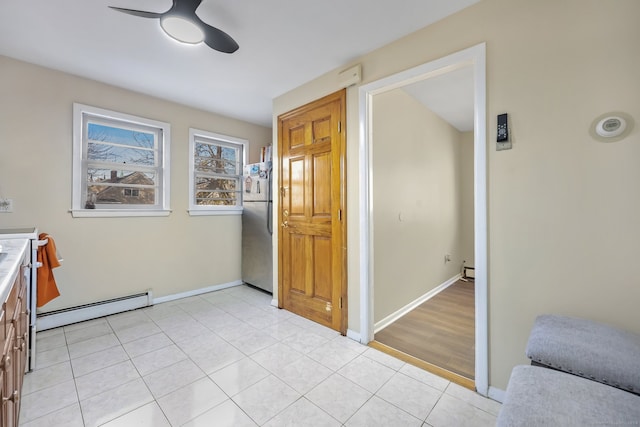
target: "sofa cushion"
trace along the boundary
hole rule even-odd
[[[640,393],[640,336],[593,321],[555,315],[541,315],[536,319],[529,338],[526,350],[526,356],[536,363],[636,393]]]
[[[597,425],[635,425],[640,419],[640,396],[606,385],[562,372],[535,366],[516,366],[512,371],[502,406],[497,419],[497,427],[536,426],[574,426]]]

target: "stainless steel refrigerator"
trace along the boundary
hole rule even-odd
[[[247,164],[244,169],[243,184],[242,244],[242,280],[246,283],[272,293],[273,289],[272,264],[273,257],[272,250],[272,195],[271,162]]]

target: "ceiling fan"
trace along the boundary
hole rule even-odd
[[[203,0],[173,0],[173,5],[169,10],[163,13],[136,10],[110,6],[114,10],[139,17],[159,19],[161,28],[171,37],[181,42],[186,43],[195,44],[203,42],[211,48],[224,53],[234,53],[239,47],[236,41],[226,33],[219,29],[205,23],[197,16],[196,11]]]

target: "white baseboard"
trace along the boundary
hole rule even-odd
[[[36,330],[41,331],[85,321],[152,305],[152,292],[150,289],[145,292],[129,296],[68,308],[45,313],[37,315],[36,324]]]
[[[461,278],[461,274],[457,274],[457,275],[449,279],[445,282],[421,296],[415,300],[389,315],[374,324],[374,334],[382,330],[409,312],[434,296],[449,286],[453,284]]]
[[[351,339],[358,342],[362,343],[361,340],[361,334],[350,329],[347,329],[347,331],[346,336]],[[364,343],[362,344],[367,344],[365,343]]]
[[[278,300],[276,299],[272,299],[271,302],[271,306],[278,307]]]
[[[488,397],[500,403],[503,403],[506,392],[505,390],[500,389],[490,386],[488,392]]]
[[[241,285],[244,283],[241,279],[224,284],[211,286],[194,290],[189,291],[165,296],[153,299],[153,304],[158,304],[171,301],[189,297],[220,290],[237,286]]]

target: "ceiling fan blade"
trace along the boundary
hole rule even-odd
[[[238,50],[239,46],[235,40],[225,32],[200,21],[205,36],[204,43],[210,47],[221,52],[228,53],[232,53]]]
[[[225,32],[205,23],[199,18],[195,12],[203,0],[173,0],[173,7],[166,12],[159,13],[108,6],[112,9],[117,11],[135,16],[146,18],[161,18],[166,15],[169,16],[175,16],[190,20],[198,24],[204,33],[204,43],[214,50],[226,53],[232,53],[238,50],[239,46],[235,40]]]
[[[202,2],[202,0],[173,0],[173,4],[171,10],[183,14],[193,15],[198,8]]]
[[[108,7],[112,9],[123,13],[124,13],[140,17],[149,18],[159,18],[164,14],[162,13],[158,13],[145,11],[135,10],[117,7],[111,6]]]

